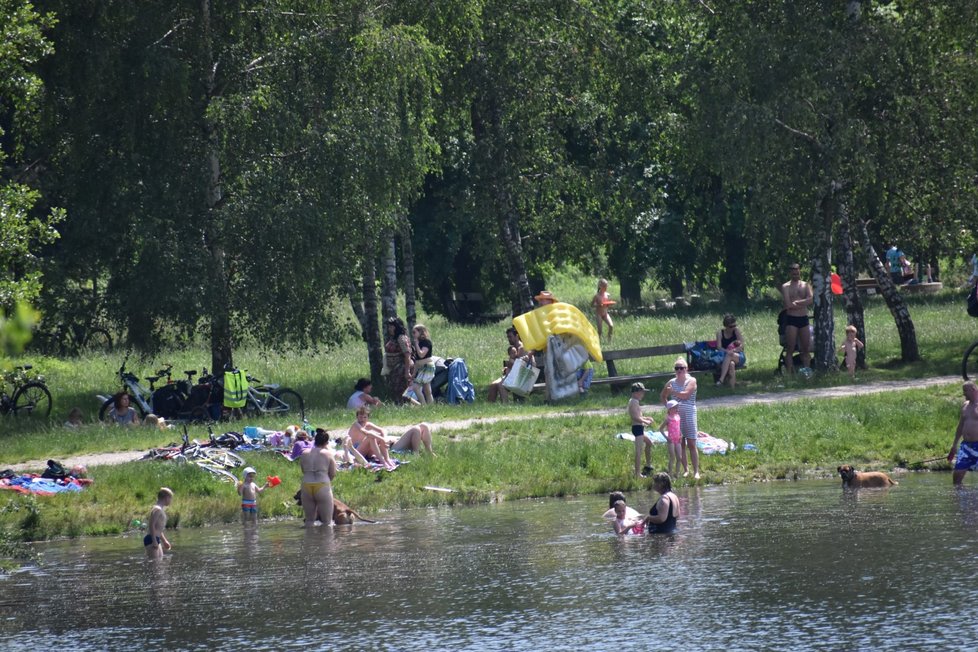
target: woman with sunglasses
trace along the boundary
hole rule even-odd
[[[700,479],[698,456],[696,445],[698,429],[696,403],[697,380],[688,374],[688,368],[686,360],[681,357],[676,360],[674,367],[675,375],[665,386],[660,395],[663,405],[670,399],[677,401],[680,418],[680,425],[684,443],[681,460],[684,470],[683,476],[688,478],[687,452],[693,468],[694,479]]]

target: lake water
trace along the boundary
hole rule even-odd
[[[381,515],[382,523],[306,531],[293,522],[266,524],[249,531],[240,526],[173,532],[174,553],[156,565],[145,561],[140,538],[89,539],[43,545],[41,564],[0,578],[0,640],[3,648],[287,650],[295,649],[464,650],[826,650],[840,646],[860,650],[975,649],[978,631],[972,608],[978,601],[978,489],[952,490],[949,473],[901,476],[899,487],[843,495],[839,482],[815,481],[698,488],[679,491],[685,511],[677,535],[616,538],[600,515],[608,505],[605,497],[528,501],[480,507],[405,511]],[[653,493],[629,494],[629,504],[646,512]]]

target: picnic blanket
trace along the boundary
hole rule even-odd
[[[71,477],[62,479],[43,478],[36,474],[25,474],[8,478],[0,479],[0,489],[11,490],[19,493],[45,496],[66,493],[80,492],[86,486],[92,482],[91,480]]]
[[[707,455],[716,454],[725,454],[729,451],[735,450],[734,444],[713,436],[699,430],[697,437],[697,450]],[[650,438],[653,444],[666,444],[666,438],[658,431],[647,431],[646,436]],[[628,441],[634,441],[634,436],[629,432],[617,433],[616,438]]]

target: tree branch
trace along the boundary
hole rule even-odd
[[[777,118],[773,118],[775,123],[790,133],[804,140],[817,149],[821,149],[821,145],[815,137],[808,133],[792,127]]]

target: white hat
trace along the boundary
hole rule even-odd
[[[250,467],[246,467],[243,471],[243,475],[246,476],[249,474],[257,474],[256,470],[252,467],[248,466]]]
[[[666,410],[671,409],[679,406],[679,402],[675,400],[668,400],[666,404]]]

